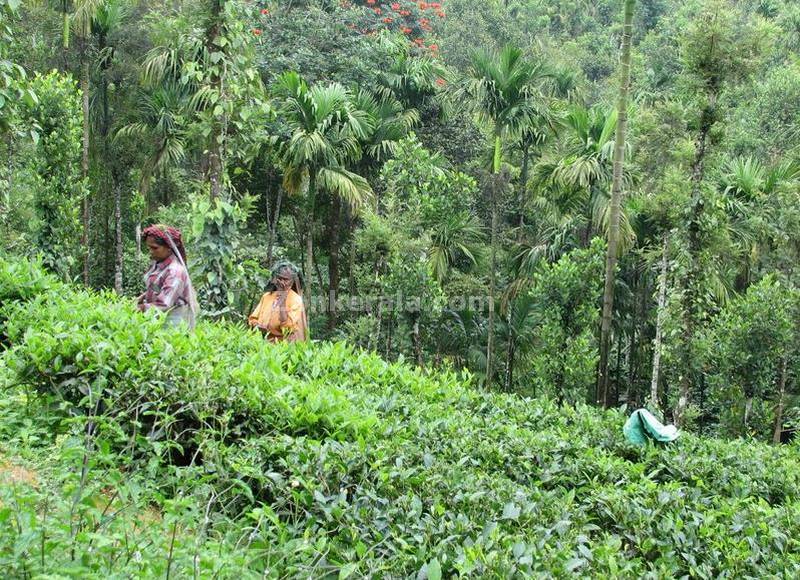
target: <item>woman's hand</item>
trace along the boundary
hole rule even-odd
[[[282,324],[286,322],[288,318],[288,312],[286,303],[288,292],[287,290],[278,290],[278,296],[276,300],[276,305],[279,310],[279,319]]]

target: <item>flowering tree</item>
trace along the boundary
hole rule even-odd
[[[442,2],[431,2],[408,0],[396,0],[388,2],[382,2],[378,0],[360,0],[353,2],[342,0],[341,5],[345,8],[351,7],[366,8],[364,17],[360,19],[357,24],[351,24],[352,28],[366,34],[372,34],[380,30],[386,30],[399,32],[406,36],[412,44],[421,50],[430,52],[434,55],[438,53],[439,48],[432,36],[436,22],[446,17]]]

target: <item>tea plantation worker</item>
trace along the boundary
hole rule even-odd
[[[144,276],[146,290],[138,299],[138,310],[145,311],[155,308],[167,313],[167,324],[174,326],[184,323],[190,329],[194,328],[198,305],[195,292],[190,279],[186,264],[186,254],[180,230],[169,226],[159,224],[150,226],[144,229],[142,236],[149,250],[153,263]]]
[[[290,262],[280,262],[273,267],[271,280],[267,287],[267,291],[248,320],[251,327],[259,329],[270,342],[288,341],[292,342],[306,340],[307,336],[307,318],[302,296],[302,276],[298,268]]]

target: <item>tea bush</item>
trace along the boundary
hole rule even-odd
[[[736,577],[793,576],[800,572],[800,472],[794,447],[770,447],[753,442],[703,439],[687,433],[669,447],[632,448],[622,437],[624,414],[476,390],[467,374],[422,372],[337,343],[272,345],[234,325],[201,323],[192,335],[163,328],[160,318],[142,315],[113,295],[79,292],[43,276],[36,265],[0,261],[1,319],[9,348],[0,356],[0,376],[5,384],[0,419],[2,446],[17,455],[43,461],[35,450],[55,446],[47,465],[57,465],[48,487],[1,486],[0,518],[15,525],[0,525],[0,551],[13,574],[160,575],[169,567],[178,576],[259,577],[413,577],[433,579],[451,575],[486,577],[593,575],[615,577]],[[109,520],[115,493],[134,507]],[[21,424],[37,435],[24,441],[14,436]],[[159,515],[145,526],[139,516],[149,508]]]

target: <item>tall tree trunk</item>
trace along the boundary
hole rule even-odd
[[[689,405],[693,371],[692,370],[691,345],[694,339],[694,332],[697,321],[696,312],[699,292],[698,287],[703,276],[698,263],[698,259],[701,248],[701,220],[703,212],[702,187],[708,143],[708,135],[715,121],[716,94],[712,93],[709,97],[709,102],[702,112],[699,132],[695,146],[696,153],[692,166],[692,195],[688,233],[688,257],[690,262],[685,278],[685,289],[683,297],[683,328],[681,338],[681,375],[679,385],[679,397],[673,413],[673,420],[676,426],[682,426],[686,410]]]
[[[114,183],[114,193],[115,205],[114,209],[115,221],[115,246],[116,250],[115,259],[114,289],[120,296],[123,292],[123,245],[122,226],[121,207],[122,203],[121,188],[120,184]]]
[[[114,259],[112,255],[112,250],[114,246],[111,231],[111,225],[113,217],[113,195],[111,196],[103,196],[103,222],[104,226],[103,249],[103,280],[107,282],[113,279]]]
[[[636,299],[636,290],[639,290],[638,294],[643,297],[645,293],[645,286],[642,282],[641,276],[637,279],[634,272],[634,304],[631,323],[631,329],[628,347],[627,358],[628,373],[627,374],[627,383],[625,393],[625,400],[628,405],[634,396],[636,381],[635,375],[636,343],[640,310],[640,303]],[[642,311],[645,307],[642,303]]]
[[[509,336],[507,348],[507,356],[505,374],[504,387],[507,392],[511,391],[513,380],[513,373],[515,360],[516,342],[516,333],[512,327],[511,323],[512,319],[511,310],[511,304],[509,304],[508,324],[509,330]]]
[[[123,257],[124,253],[122,229],[122,191],[117,166],[117,160],[112,157],[109,136],[111,123],[108,93],[108,73],[111,55],[108,50],[107,39],[105,32],[101,32],[98,36],[98,48],[100,56],[100,84],[102,109],[101,136],[103,147],[104,160],[107,173],[110,177],[110,187],[113,192],[114,202],[115,257],[114,262],[114,289],[117,294],[123,294]]]
[[[137,264],[141,259],[142,255],[141,250],[141,239],[142,231],[141,222],[137,222],[135,226],[135,234],[136,248],[135,253]]]
[[[632,24],[635,0],[626,0],[625,4],[622,43],[621,74],[621,82],[617,106],[617,121],[615,145],[613,156],[613,173],[610,206],[609,227],[601,326],[600,351],[596,403],[609,406],[609,376],[608,363],[614,296],[615,273],[617,264],[622,191],[622,180],[627,122],[627,107],[630,79],[631,45]]]
[[[496,279],[496,254],[498,221],[497,210],[497,198],[500,178],[499,174],[494,174],[491,179],[491,231],[490,254],[489,291],[489,306],[487,330],[486,373],[486,386],[491,385],[493,380],[494,338],[495,301]]]
[[[66,1],[62,0],[62,9],[63,13],[62,22],[62,42],[63,48],[65,52],[69,49],[70,33],[70,18],[68,9],[68,5]]]
[[[221,141],[223,137],[223,122],[212,114],[212,126],[210,131],[207,158],[207,176],[210,187],[210,197],[212,201],[219,198],[221,191],[222,168],[221,149]],[[222,5],[225,0],[212,0],[210,21],[206,33],[205,45],[209,53],[221,51],[226,52],[225,48],[214,45],[214,40],[220,35],[222,27]],[[211,87],[218,93],[218,98],[222,101],[222,78],[220,73],[212,73],[210,80]]]
[[[314,273],[313,248],[313,235],[315,220],[314,216],[315,210],[316,180],[316,176],[313,172],[309,178],[308,196],[309,208],[306,223],[307,230],[305,234],[305,262],[304,275],[305,281],[304,298],[308,309],[312,308],[312,281]]]
[[[658,387],[660,378],[660,365],[662,346],[662,335],[666,304],[666,297],[668,270],[668,237],[666,233],[663,236],[661,266],[659,280],[659,288],[657,304],[657,309],[656,330],[653,347],[652,372],[650,395],[648,401],[651,409],[656,411],[660,408]]]
[[[494,349],[494,329],[495,307],[497,231],[498,227],[497,202],[501,179],[500,175],[502,148],[502,143],[499,129],[496,129],[494,141],[493,173],[490,179],[491,231],[490,251],[489,296],[489,306],[487,330],[486,369],[486,386],[492,385],[493,377]]]
[[[329,274],[328,313],[328,329],[331,333],[335,330],[337,323],[336,301],[339,295],[340,276],[339,269],[339,246],[341,211],[341,201],[338,195],[334,194],[333,197],[328,229],[330,242],[330,253],[328,267]]]
[[[527,187],[529,168],[530,145],[524,143],[522,149],[523,156],[520,177],[520,190],[518,200],[518,215],[517,224],[521,229],[524,225],[524,220],[527,195]]]
[[[752,413],[752,409],[754,397],[752,396],[747,396],[746,398],[744,411],[743,416],[743,422],[744,434],[746,435],[749,428],[749,420]]]
[[[324,297],[326,290],[322,274],[322,271],[320,267],[319,262],[314,263],[315,272],[317,276],[317,282],[319,286],[319,290],[320,294]]]
[[[775,416],[773,434],[773,444],[780,444],[783,422],[783,416],[785,401],[785,394],[787,378],[787,356],[785,355],[782,359],[779,380],[779,389],[778,400],[775,407]]]
[[[413,318],[412,331],[412,338],[417,366],[421,368],[424,367],[424,362],[422,354],[422,348],[420,330],[420,315],[418,314]]]
[[[348,283],[349,293],[351,298],[356,296],[357,288],[356,284],[355,267],[356,247],[356,243],[354,231],[355,227],[354,221],[351,216],[348,222],[348,228],[350,239],[350,245],[348,259]]]
[[[275,235],[280,215],[283,193],[283,188],[279,186],[276,202],[275,210],[270,221],[268,216],[269,226],[269,230],[267,254],[267,261],[268,267],[272,267]]]
[[[391,360],[391,353],[393,342],[394,331],[395,325],[395,317],[391,312],[387,320],[386,331],[386,341],[385,356],[386,360]]]
[[[85,189],[82,204],[82,232],[81,243],[83,251],[83,284],[89,286],[90,239],[89,241],[90,217],[88,178],[89,170],[89,151],[90,129],[89,104],[89,84],[90,68],[87,53],[88,48],[85,43],[81,51],[81,76],[80,83],[82,94],[82,175]]]
[[[376,309],[376,332],[374,337],[375,345],[375,349],[379,350],[379,340],[382,323],[382,311],[383,299],[382,288],[378,294]],[[375,282],[377,286],[382,270],[383,260],[379,259],[375,266]],[[372,333],[368,339],[368,345],[367,350],[372,350],[371,346],[373,339]]]

